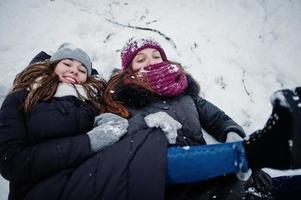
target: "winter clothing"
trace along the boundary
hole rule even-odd
[[[301,175],[296,175],[294,176],[282,176],[273,178],[274,187],[273,189],[275,194],[274,198],[275,196],[274,200],[282,200],[287,199],[292,200],[296,200],[300,199],[301,193],[301,189],[300,191],[301,185]]]
[[[301,166],[301,161],[300,157],[301,153],[301,125],[300,121],[301,117],[301,87],[297,87],[289,91],[288,89],[278,91],[274,93],[271,100],[274,105],[274,108],[278,104],[282,107],[288,109],[289,111],[292,122],[291,127],[292,125],[292,135],[289,136],[290,139],[292,139],[292,156],[291,167],[294,168],[300,168]],[[287,129],[289,128],[287,127],[283,127]],[[279,129],[279,133],[280,135],[280,131]]]
[[[244,139],[240,137],[237,133],[233,132],[230,132],[227,134],[226,143],[233,142],[241,141]],[[240,171],[236,173],[236,175],[239,180],[246,181],[249,179],[252,173],[252,170],[250,169],[246,172],[244,172]]]
[[[245,181],[249,179],[252,173],[252,169],[248,169],[243,140],[239,135],[234,132],[229,132],[227,135],[227,144],[221,145],[208,145],[210,146],[203,145],[191,147],[187,146],[182,148],[180,147],[170,147],[168,150],[168,172],[167,181],[174,183],[180,183],[200,181],[224,174],[237,172],[237,177],[241,180]],[[183,126],[166,113],[161,111],[156,113],[148,115],[144,118],[148,127],[159,127],[166,135],[169,144],[176,144],[177,130]],[[206,171],[198,166],[207,166],[208,160],[210,164]],[[224,162],[225,158],[226,158],[228,162]],[[222,168],[215,166],[222,166]],[[215,170],[208,170],[211,168]]]
[[[159,51],[163,60],[164,61],[168,60],[167,59],[166,55],[160,44],[150,37],[148,38],[136,38],[134,37],[127,41],[127,42],[121,51],[122,69],[124,70],[128,68],[133,59],[139,51],[140,51],[147,48],[153,48]]]
[[[206,144],[202,132],[202,128],[209,133],[219,142],[225,142],[228,133],[234,131],[243,138],[245,135],[241,127],[234,122],[231,118],[218,108],[204,99],[198,96],[199,90],[196,83],[191,76],[187,76],[188,86],[182,95],[175,97],[165,97],[156,95],[144,89],[125,84],[121,84],[114,89],[113,98],[124,103],[130,111],[132,115],[141,114],[144,116],[161,111],[165,112],[181,124],[182,128],[177,131],[176,145],[184,147],[197,145]],[[220,177],[211,181],[193,183],[204,189],[202,190],[197,190],[189,184],[180,184],[184,186],[179,188],[177,184],[172,184],[168,186],[166,194],[168,198],[172,199],[183,194],[188,190],[196,195],[194,199],[202,199],[203,195],[208,193],[212,194],[216,194],[217,188],[227,188],[216,195],[222,196],[226,199],[238,199],[246,196],[244,184],[234,176],[230,176]],[[234,172],[238,172],[240,168],[232,164],[236,161],[240,164],[246,161],[242,149],[243,143],[239,141],[239,148],[235,149],[230,145],[221,146],[222,150],[231,154],[230,158],[227,158],[229,170],[236,170]],[[181,164],[176,154],[180,152],[172,152],[173,147],[170,147],[168,155],[169,181],[175,181],[172,177],[177,178],[177,175],[170,170],[179,168],[175,166],[175,163]],[[198,166],[202,169],[211,169],[203,175],[213,176],[217,174],[218,169],[214,169],[204,166]],[[184,195],[182,199],[187,199],[188,195]],[[195,158],[193,152],[190,156]],[[246,167],[245,163],[240,167]],[[193,177],[182,177],[189,179]],[[211,155],[215,155],[213,150]],[[199,162],[203,164],[204,160]],[[189,163],[185,161],[184,165]],[[207,195],[205,199],[209,199]],[[210,148],[209,145],[205,148]],[[211,152],[207,150],[207,153]],[[227,156],[219,158],[225,158]],[[197,167],[194,165],[194,169]]]
[[[86,69],[87,71],[87,75],[90,76],[91,76],[92,72],[92,63],[90,58],[87,54],[87,53],[82,50],[83,49],[78,48],[73,45],[69,43],[63,43],[53,55],[51,56],[50,60],[55,62],[58,61],[65,59],[73,59],[78,61],[82,63]]]
[[[113,98],[124,103],[127,107],[133,116],[138,113],[143,113],[144,116],[161,111],[165,112],[179,122],[182,126],[182,128],[178,130],[177,144],[183,146],[201,144],[206,144],[206,143],[203,137],[202,130],[203,129],[212,135],[218,142],[225,142],[228,132],[234,131],[242,137],[246,137],[243,129],[221,110],[206,100],[198,96],[199,90],[196,82],[191,76],[187,76],[188,86],[182,95],[173,98],[169,97],[165,98],[154,94],[144,89],[138,88],[131,85],[121,85],[114,89]]]
[[[98,113],[97,109],[78,96],[78,93],[70,92],[70,87],[60,84],[53,99],[37,103],[29,112],[24,113],[21,108],[29,91],[18,91],[7,96],[2,105],[0,112],[0,172],[3,177],[10,181],[9,199],[48,200],[59,199],[63,200],[100,199],[140,199],[164,199],[166,170],[167,141],[160,129],[150,129],[146,126],[143,116],[137,115],[129,120],[130,126],[126,135],[118,142],[102,151],[92,151],[88,133],[93,127],[94,118]],[[33,59],[31,64],[42,61],[50,57],[47,53],[41,52]],[[103,120],[108,120],[111,116],[103,118],[96,117],[95,124],[102,126]],[[81,89],[77,88],[82,97]]]
[[[144,74],[148,83],[153,90],[158,94],[164,96],[175,97],[183,93],[185,89],[186,89],[188,84],[187,79],[187,77],[183,70],[176,65],[171,63],[167,61],[156,64],[143,68],[147,71]]]
[[[168,148],[168,172],[167,181],[174,183],[183,183],[196,182],[218,176],[222,174],[227,174],[240,171],[246,172],[248,168],[243,142],[234,142],[230,143],[226,143],[222,145],[218,144],[204,145],[200,146],[178,147]],[[223,167],[216,168],[216,163],[220,163]]]
[[[78,98],[79,99],[83,100],[87,100],[88,98],[86,93],[82,85],[78,84],[60,83],[58,86],[57,90],[54,96],[55,97],[71,96],[74,96]],[[34,89],[37,86],[33,86]]]
[[[232,131],[227,134],[226,142],[234,142],[241,141],[244,139],[241,137],[236,133]]]
[[[7,96],[2,105],[0,113],[0,171],[2,176],[10,181],[10,188],[9,199],[47,200],[60,199],[64,200],[97,199],[164,199],[166,168],[166,150],[167,142],[165,137],[159,129],[150,129],[145,125],[144,118],[138,115],[129,120],[130,126],[127,135],[121,140],[104,151],[92,152],[89,138],[86,133],[92,129],[94,118],[99,112],[93,106],[80,100],[74,96],[55,97],[51,100],[37,103],[29,112],[25,113],[20,109],[29,91],[18,91]]]
[[[50,55],[43,51],[42,51],[36,55],[30,62],[29,65],[32,64],[39,62],[41,62],[47,59],[50,59],[51,57]]]
[[[292,147],[295,145],[293,136],[295,133],[299,134],[298,125],[294,126],[292,125],[300,122],[301,116],[298,116],[299,102],[301,93],[295,92],[291,90],[280,90],[272,96],[273,111],[264,128],[250,135],[250,138],[245,141],[224,144],[179,148],[169,148],[168,153],[168,180],[171,182],[190,182],[202,180],[222,174],[247,170],[247,159],[249,166],[253,168],[253,173],[250,179],[244,184],[245,192],[249,188],[255,191],[250,193],[243,199],[272,199],[281,197],[281,199],[290,193],[299,194],[294,189],[298,183],[298,177],[288,178],[289,177],[274,178],[273,183],[271,178],[267,174],[260,170],[255,170],[258,168],[269,167],[279,169],[288,169],[296,167],[297,160],[291,159],[292,150],[289,145],[288,141],[293,138]],[[227,137],[227,142],[234,135],[230,132]],[[172,198],[181,199],[176,195],[172,194]],[[291,180],[297,180],[292,185]],[[217,167],[219,163],[223,168]],[[223,158],[231,159],[225,161]],[[189,189],[185,192],[192,192]],[[254,197],[252,194],[259,195]],[[203,167],[196,167],[196,165],[201,166]],[[234,134],[235,138],[238,137]]]
[[[87,159],[92,155],[88,137],[85,133],[93,127],[94,116],[97,115],[97,110],[92,106],[88,104],[84,104],[75,97],[69,96],[58,98],[54,98],[50,101],[40,102],[27,113],[20,110],[25,99],[28,93],[27,91],[18,91],[7,96],[2,105],[0,116],[0,137],[1,175],[5,178],[10,181],[10,190],[9,199],[23,199],[26,195],[36,184],[49,178],[58,172],[70,169]]]
[[[169,144],[175,144],[176,142],[177,134],[177,130],[181,128],[182,126],[179,122],[175,120],[166,113],[161,111],[158,112],[153,114],[151,114],[147,115],[144,119],[148,127],[152,128],[155,127],[160,127],[160,128],[166,135]]]
[[[50,55],[43,51],[40,52],[31,60],[29,64],[33,64],[38,62],[42,62],[46,60],[46,59],[50,59],[51,57]],[[99,75],[98,71],[96,69],[92,68],[92,74],[91,72],[92,77],[94,75]]]
[[[253,172],[255,175],[251,179],[246,182],[241,181],[237,181],[236,175],[232,174],[224,175],[221,177],[212,178],[208,180],[201,182],[178,184],[172,185],[172,192],[167,193],[166,199],[177,200],[192,200],[196,199],[198,200],[207,199],[205,200],[214,199],[223,200],[236,199],[259,200],[259,199],[263,200],[272,199],[271,190],[272,192],[272,181],[270,177],[264,172],[262,170]]]
[[[92,151],[98,151],[112,145],[114,143],[118,141],[127,131],[128,125],[128,121],[125,119],[117,115],[110,113],[106,113],[100,115],[96,117],[95,122],[96,127],[95,127],[90,131],[87,133],[89,137],[91,147]]]
[[[271,99],[273,106],[273,110],[271,115],[264,128],[251,135],[250,139],[245,142],[247,151],[247,155],[250,165],[256,168],[270,167],[272,168],[281,169],[300,168],[301,163],[299,146],[300,142],[297,138],[300,138],[301,127],[300,123],[301,115],[301,103],[300,99],[301,95],[301,89],[296,88],[295,90],[281,90],[275,93],[274,94]],[[289,144],[288,140],[292,140],[292,144]],[[274,140],[270,140],[272,136]]]
[[[289,145],[287,141],[289,140],[289,135],[284,133],[291,132],[292,128],[290,122],[291,120],[289,112],[281,107],[275,106],[273,112],[271,116],[262,130],[259,130],[250,136],[250,138],[245,143],[249,164],[255,168],[270,167],[280,169],[288,169],[291,163],[291,154],[289,149]],[[274,138],[271,141],[271,136]]]
[[[166,169],[166,140],[160,129],[150,129],[146,127],[143,118],[137,116],[129,120],[129,129],[127,134],[120,140],[108,148],[104,151],[100,151],[88,160],[73,170],[71,175],[66,183],[62,192],[61,199],[90,199],[94,200],[98,199],[135,200],[145,199],[150,200],[155,199],[164,200]]]

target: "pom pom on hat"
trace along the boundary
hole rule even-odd
[[[73,59],[78,61],[82,63],[86,69],[87,71],[88,76],[91,76],[92,72],[92,63],[90,58],[86,52],[79,48],[74,46],[73,44],[67,43],[63,43],[58,49],[51,57],[50,60],[56,62],[54,61],[59,61],[65,59]]]
[[[159,51],[163,61],[167,61],[167,59],[166,55],[164,51],[158,42],[154,40],[154,39],[150,37],[144,38],[138,38],[134,37],[129,40],[128,41],[122,49],[121,51],[122,69],[123,70],[127,69],[135,56],[140,51],[147,48],[153,48]]]

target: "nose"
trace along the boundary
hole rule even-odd
[[[152,58],[149,58],[148,63],[148,65],[151,65],[156,64],[156,60]]]
[[[72,67],[69,68],[71,73],[76,74],[78,73],[78,71],[77,67],[72,66]]]

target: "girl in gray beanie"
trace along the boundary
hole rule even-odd
[[[50,192],[44,194],[50,199],[59,199],[62,190],[54,192],[56,186],[66,184],[64,177],[74,168],[100,150],[106,148],[117,141],[126,133],[128,124],[127,120],[111,113],[105,113],[105,108],[102,103],[101,97],[106,85],[105,81],[99,77],[91,76],[92,66],[91,60],[85,51],[69,43],[63,43],[50,59],[44,61],[31,64],[15,77],[12,89],[4,101],[0,113],[0,139],[1,175],[10,181],[9,199],[33,199],[32,195],[39,199],[46,199],[37,197],[35,192],[29,192],[34,188],[42,188],[43,192],[48,187]],[[61,177],[59,181],[55,183],[46,181],[54,177]],[[46,185],[42,186],[43,180]]]
[[[63,43],[55,53],[51,56],[50,61],[56,62],[65,59],[73,59],[78,61],[82,63],[82,64],[85,68],[88,76],[91,76],[92,68],[92,63],[87,53],[81,49],[76,47],[73,45],[69,43]]]

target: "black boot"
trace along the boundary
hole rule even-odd
[[[272,97],[273,111],[264,128],[253,133],[245,143],[246,151],[249,164],[249,167],[254,168],[259,168],[268,167],[278,169],[282,169],[301,168],[301,89],[300,87],[293,90],[282,90],[275,92]]]
[[[291,138],[292,127],[291,116],[288,108],[281,106],[279,101],[274,103],[273,111],[267,122],[265,126],[262,130],[259,130],[254,133],[250,135],[249,139],[245,141],[246,152],[249,166],[251,168],[255,168],[255,169],[267,167],[277,169],[286,169],[290,168],[291,164],[291,155],[289,141]]]
[[[293,128],[292,133],[292,167],[293,169],[297,168],[301,168],[301,87],[298,87],[294,90],[286,90],[283,92],[285,97],[286,97],[287,103],[289,105],[289,109],[291,113],[292,117]]]
[[[273,111],[264,128],[253,133],[245,143],[247,158],[249,163],[249,167],[254,168],[259,168],[268,167],[278,169],[290,169],[301,168],[301,87],[298,87],[293,90],[282,90],[275,92],[272,97]]]

